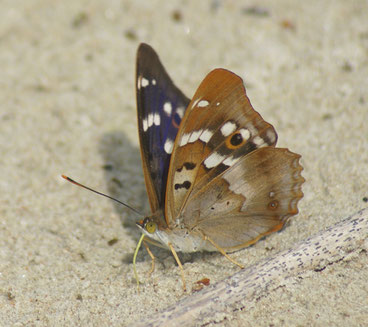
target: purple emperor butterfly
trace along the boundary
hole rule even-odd
[[[299,163],[300,156],[284,148],[275,148],[277,137],[275,129],[254,110],[246,94],[242,79],[233,73],[224,69],[215,69],[205,77],[191,101],[175,86],[166,72],[154,50],[146,44],[141,44],[138,49],[136,78],[139,133],[144,174],[152,215],[141,220],[137,224],[143,232],[140,244],[145,234],[154,243],[158,243],[171,250],[181,270],[185,289],[183,269],[176,252],[219,251],[234,263],[240,265],[226,254],[241,249],[254,243],[266,235],[281,229],[289,217],[298,213],[297,203],[303,196],[301,186],[305,180],[301,175],[302,167]]]

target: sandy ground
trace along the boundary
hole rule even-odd
[[[281,251],[368,206],[368,38],[367,1],[263,1],[254,8],[255,1],[92,1],[2,0],[0,4],[0,279],[0,323],[4,326],[113,326],[130,325],[155,315],[189,295],[183,294],[179,271],[170,253],[160,249],[152,249],[158,258],[156,269],[150,279],[146,274],[151,264],[148,254],[142,250],[138,258],[137,268],[143,283],[140,293],[136,289],[132,266],[132,257],[139,235],[134,223],[137,216],[112,202],[66,183],[59,175],[64,173],[90,186],[124,200],[141,211],[149,212],[141,167],[136,122],[134,78],[136,49],[140,42],[147,42],[155,48],[176,84],[190,97],[203,78],[212,68],[223,67],[238,73],[245,81],[248,94],[254,106],[279,132],[279,145],[301,154],[306,182],[303,189],[305,196],[300,203],[300,214],[292,220],[287,228],[248,248],[234,254],[235,259],[248,266]],[[217,325],[232,326],[338,326],[364,326],[368,321],[368,260],[366,250],[352,259],[331,265],[322,271],[311,271],[291,285],[280,288],[256,302],[253,307],[230,313]],[[181,256],[189,285],[204,277],[209,277],[212,285],[239,270],[216,252]]]

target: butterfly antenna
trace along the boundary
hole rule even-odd
[[[141,216],[144,216],[140,212],[135,209],[127,204],[116,199],[110,196],[103,193],[97,191],[86,186],[75,181],[69,177],[64,175],[61,175],[62,177],[73,184],[74,184],[81,187],[93,192],[99,195],[103,196],[112,200],[128,208],[137,214]]]

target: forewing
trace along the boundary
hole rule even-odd
[[[216,69],[207,75],[199,87],[188,107],[184,117],[176,139],[171,159],[166,198],[166,206],[165,210],[167,223],[172,224],[177,219],[184,209],[188,199],[193,197],[204,189],[208,183],[235,164],[242,158],[256,149],[267,146],[275,146],[277,139],[277,135],[271,124],[265,122],[262,118],[252,107],[246,94],[242,79],[236,75],[224,69]]]
[[[144,173],[147,191],[152,212],[156,212],[160,208],[164,208],[166,185],[170,159],[175,139],[178,129],[187,107],[190,101],[174,84],[161,63],[157,54],[148,44],[141,44],[138,49],[137,55],[136,72],[136,88],[138,119],[138,124]]]

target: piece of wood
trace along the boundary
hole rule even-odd
[[[259,297],[264,296],[285,283],[290,277],[294,277],[309,270],[320,271],[329,265],[344,259],[353,253],[357,255],[360,251],[368,250],[368,207],[337,224],[298,244],[293,248],[278,254],[253,266],[246,268],[223,280],[181,300],[174,305],[145,321],[140,322],[137,326],[190,326],[220,321],[224,318],[224,314],[228,309],[239,310]]]

